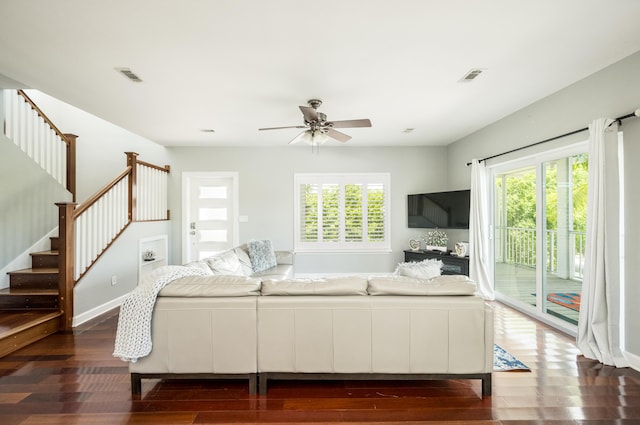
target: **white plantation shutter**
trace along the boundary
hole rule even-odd
[[[301,184],[299,187],[300,211],[297,215],[299,222],[299,227],[300,231],[299,235],[299,239],[306,242],[317,242],[319,236],[318,225],[319,227],[317,205],[320,200],[319,193],[319,185],[315,184]]]
[[[385,240],[386,235],[386,223],[385,218],[386,216],[385,189],[383,185],[374,183],[367,186],[367,225],[367,232],[368,240],[372,242]]]
[[[390,178],[388,173],[376,173],[372,174],[296,174],[294,178],[295,192],[296,251],[371,251],[390,250],[389,224],[389,196]]]
[[[350,184],[346,186],[345,193],[345,242],[362,242],[363,238],[363,225],[364,221],[362,215],[363,207],[362,184]]]

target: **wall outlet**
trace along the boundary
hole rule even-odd
[[[111,284],[112,286],[117,284],[117,279],[116,275],[113,275],[111,278]]]

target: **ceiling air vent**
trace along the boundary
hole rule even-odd
[[[471,70],[460,79],[459,82],[470,82],[474,80],[476,78],[482,73],[483,73],[485,69],[477,68]]]
[[[115,69],[131,81],[136,82],[142,82],[142,80],[134,73],[128,68],[115,68]]]

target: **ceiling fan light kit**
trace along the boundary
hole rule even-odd
[[[318,99],[311,99],[307,101],[309,106],[299,106],[300,111],[302,112],[304,125],[258,128],[259,131],[265,130],[286,129],[291,128],[306,129],[301,133],[288,143],[293,144],[300,142],[309,143],[312,147],[321,145],[332,139],[345,143],[352,137],[334,129],[337,128],[346,128],[371,127],[371,123],[369,119],[365,119],[334,121],[328,121],[326,114],[316,111],[322,105],[322,101]]]

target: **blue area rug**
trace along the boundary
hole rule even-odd
[[[511,354],[498,345],[494,343],[494,371],[530,371],[529,367],[516,358]]]

